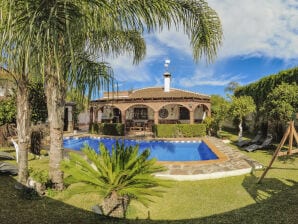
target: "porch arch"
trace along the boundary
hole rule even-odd
[[[194,123],[202,123],[206,117],[209,117],[211,113],[208,106],[204,104],[198,104],[194,109]]]

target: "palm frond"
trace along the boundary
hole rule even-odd
[[[111,152],[102,144],[99,145],[99,152],[98,154],[86,144],[82,150],[86,156],[84,159],[80,154],[70,153],[69,160],[62,163],[63,170],[70,175],[67,180],[71,183],[82,182],[102,188],[102,193],[105,197],[113,192],[117,192],[117,194],[125,196],[125,195],[138,200],[140,199],[145,204],[152,199],[146,197],[161,196],[163,192],[159,187],[170,187],[169,181],[162,180],[157,178],[153,175],[156,172],[165,171],[164,167],[157,165],[154,159],[147,160],[150,154],[150,150],[146,150],[139,154],[139,146],[131,146],[125,147],[123,143],[117,142]]]

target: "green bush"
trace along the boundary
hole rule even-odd
[[[100,129],[102,134],[105,135],[122,136],[124,135],[124,124],[118,123],[103,123],[101,124],[100,125]]]
[[[153,129],[156,137],[164,138],[177,137],[201,137],[206,135],[206,125],[204,124],[157,124],[159,125],[154,125]]]
[[[166,137],[164,138],[171,137],[177,137],[176,129],[176,125],[174,124],[157,124],[159,125],[154,125],[153,131],[154,129],[155,133],[156,138],[157,137],[162,137],[160,138]]]
[[[47,170],[41,170],[33,169],[31,166],[29,169],[29,173],[33,180],[34,180],[40,183],[47,183],[49,179],[48,172]]]
[[[124,124],[118,123],[103,123],[99,124],[95,123],[93,124],[91,124],[89,129],[90,133],[99,134],[107,135],[118,136],[123,136],[124,134]]]
[[[89,126],[89,132],[93,134],[99,134],[100,133],[99,126],[97,123],[91,123]]]

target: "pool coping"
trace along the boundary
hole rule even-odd
[[[224,141],[220,139],[213,137],[206,137],[205,141],[209,142],[217,150],[224,154],[227,158],[219,162],[207,163],[198,163],[200,162],[189,164],[185,163],[177,164],[165,164],[168,170],[164,172],[155,174],[156,176],[164,179],[170,179],[180,181],[191,181],[209,179],[214,179],[242,175],[251,173],[255,170],[262,169],[263,165],[256,161],[250,158],[236,149],[234,149],[228,144],[224,143]]]
[[[200,174],[192,175],[193,174],[187,175],[181,175],[165,174],[159,173],[154,175],[157,177],[165,179],[181,181],[194,181],[198,180],[217,179],[226,177],[237,176],[247,174],[252,172],[252,168],[244,168],[246,169],[242,169],[227,171],[216,172],[204,174]]]
[[[173,164],[178,165],[190,165],[205,164],[209,164],[220,163],[225,161],[228,160],[228,157],[223,153],[215,147],[215,145],[210,142],[207,138],[201,138],[198,142],[202,141],[203,142],[207,145],[210,150],[217,156],[217,159],[204,160],[194,161],[157,161],[158,164],[165,165]],[[183,142],[185,141],[177,140],[179,142]]]

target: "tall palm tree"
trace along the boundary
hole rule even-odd
[[[2,54],[0,57],[1,64],[8,68],[7,72],[14,81],[16,85],[17,118],[17,124],[18,144],[19,150],[17,150],[18,154],[18,164],[19,172],[18,178],[20,183],[24,185],[26,184],[28,176],[28,151],[29,147],[30,125],[30,118],[31,112],[29,104],[29,90],[28,86],[30,81],[27,64],[29,59],[28,52],[28,48],[26,47],[27,42],[18,41],[15,37],[7,22],[11,18],[5,17],[5,12],[1,11],[1,15],[0,30],[1,34],[0,47]],[[2,32],[7,28],[8,32]],[[13,45],[9,44],[13,42]],[[19,46],[24,44],[25,46]]]
[[[144,40],[140,37],[144,31],[151,32],[159,29],[168,28],[173,25],[178,29],[182,29],[189,36],[193,51],[193,56],[196,61],[204,55],[210,62],[215,56],[218,48],[221,43],[222,33],[220,21],[215,11],[203,0],[163,0],[155,1],[147,0],[143,1],[133,0],[113,0],[109,1],[101,0],[47,0],[13,0],[9,1],[1,0],[1,7],[6,13],[8,20],[7,30],[13,32],[21,43],[26,44],[24,49],[25,55],[30,61],[33,57],[35,61],[35,68],[44,76],[51,133],[50,162],[50,176],[57,189],[61,189],[63,185],[63,175],[59,168],[59,162],[62,158],[63,117],[65,94],[70,79],[68,75],[78,73],[78,59],[75,50],[84,47],[85,51],[92,55],[97,54],[112,54],[116,56],[124,52],[128,52],[133,56],[135,64],[145,56]],[[20,43],[17,47],[23,47]],[[122,35],[117,35],[118,31]]]
[[[62,164],[62,169],[69,174],[68,178],[65,180],[71,183],[83,182],[88,185],[83,187],[83,192],[96,192],[100,194],[104,197],[101,208],[104,215],[119,217],[124,217],[128,206],[131,200],[134,199],[142,203],[147,206],[148,202],[152,201],[152,196],[161,196],[162,191],[155,189],[160,186],[167,186],[168,184],[164,181],[153,176],[154,173],[164,171],[165,168],[156,164],[156,159],[148,159],[150,153],[149,149],[145,150],[139,154],[139,145],[125,147],[123,142],[122,144],[117,142],[111,153],[109,151],[101,142],[98,155],[93,149],[86,145],[82,150],[87,157],[87,159],[76,153],[70,153],[69,160],[64,160]]]

